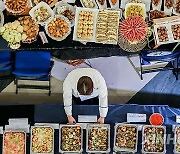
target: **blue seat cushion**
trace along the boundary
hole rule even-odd
[[[1,68],[0,67],[0,71],[7,71],[11,70],[12,66],[11,64],[5,67]]]
[[[0,52],[0,65],[5,65],[11,63],[11,51],[3,51],[5,52]]]

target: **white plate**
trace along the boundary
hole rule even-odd
[[[63,37],[59,38],[54,37],[49,34],[48,29],[48,24],[54,19],[53,17],[50,21],[49,19],[49,23],[48,21],[45,26],[45,30],[47,35],[54,40],[58,41],[62,41],[62,40],[66,39],[66,38],[71,32],[71,24],[68,18],[62,15],[56,15],[55,18],[61,18],[66,21],[68,25],[68,29],[70,29],[68,31]]]
[[[55,15],[59,15],[61,14],[57,14],[56,11],[57,7],[60,6],[65,6],[69,8],[74,14],[75,15],[75,11],[76,11],[75,7],[74,7],[71,5],[65,2],[61,1],[59,3],[58,1],[55,5],[54,9],[53,10]],[[74,16],[74,20],[71,21],[73,22],[69,21],[71,22],[71,27],[73,27],[75,22],[75,18]]]
[[[29,13],[32,18],[36,21],[39,22],[37,23],[43,26],[48,22],[54,17],[54,12],[53,11],[48,4],[42,1],[43,2],[41,2],[30,10]],[[37,21],[34,15],[34,12],[39,8],[41,7],[45,7],[50,15],[50,16],[46,21],[42,22]]]

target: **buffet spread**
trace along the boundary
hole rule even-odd
[[[63,1],[53,0],[47,1],[49,0],[4,0],[5,11],[0,10],[0,34],[9,44],[10,48],[15,49],[19,49],[22,43],[31,43],[36,41],[41,27],[47,35],[41,35],[41,37],[48,37],[56,41],[63,41],[73,32],[73,41],[77,41],[86,44],[87,42],[91,42],[105,44],[119,45],[119,47],[128,52],[136,52],[145,48],[150,41],[150,37],[154,39],[155,45],[153,46],[157,49],[160,45],[180,42],[180,0],[153,0],[149,1],[141,0],[80,0],[81,6],[68,3],[70,0]],[[18,19],[12,22],[4,23],[4,13],[6,11],[7,15],[16,16]]]

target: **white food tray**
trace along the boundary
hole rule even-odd
[[[144,127],[143,125],[142,136],[142,153],[145,154],[145,153],[148,154],[165,154],[166,152],[166,127],[165,126],[161,126],[149,125],[145,125]],[[144,130],[147,128],[162,128],[164,131],[163,143],[164,147],[163,152],[145,152],[144,149],[144,143],[145,135]]]
[[[171,16],[172,15],[173,7],[167,8],[165,5],[166,0],[164,0],[164,11],[166,14],[167,15]]]
[[[137,151],[138,137],[138,125],[130,124],[117,123],[114,128],[115,128],[114,131],[115,129],[114,134],[114,151],[119,152],[127,152],[136,153]],[[121,148],[117,146],[116,147],[116,142],[117,128],[120,126],[128,127],[132,127],[136,128],[136,146],[134,150],[127,148]]]
[[[90,42],[95,42],[96,38],[96,26],[98,11],[98,9],[85,8],[77,7],[76,8],[75,23],[73,36],[73,40],[76,41],[81,41],[79,42],[83,41]],[[77,35],[78,24],[79,16],[80,11],[85,11],[94,12],[93,27],[93,35],[92,39],[88,39],[78,38]]]
[[[180,16],[180,13],[177,13],[174,8],[173,6],[173,14]],[[177,0],[174,0],[174,4],[176,4]]]
[[[86,134],[86,152],[89,153],[109,153],[110,151],[110,125],[108,124],[89,124],[87,125]],[[107,135],[108,139],[108,149],[105,151],[93,151],[89,150],[88,144],[89,138],[89,130],[94,127],[101,127],[102,129],[106,129],[108,132],[108,137]]]
[[[54,154],[54,129],[50,126],[45,125],[47,126],[43,125],[45,126],[40,125],[42,126],[32,126],[31,129],[31,134],[30,147],[30,154],[41,154],[39,153],[33,152],[32,149],[32,132],[34,128],[51,128],[53,131],[53,147],[51,152],[49,153],[42,153],[45,154]]]
[[[97,9],[98,7],[95,0],[92,0],[94,4],[94,7],[92,8]],[[86,7],[82,1],[83,0],[80,0],[81,3],[84,8],[89,8],[91,7]],[[84,0],[86,1],[88,0]]]
[[[161,11],[162,1],[163,0],[160,0],[159,4],[157,6],[152,3],[152,8],[153,10],[157,10]]]
[[[71,124],[73,125],[69,124],[61,124],[59,130],[59,152],[62,153],[66,153],[70,154],[77,153],[75,154],[79,153],[82,153],[83,149],[83,130],[81,126],[77,124]],[[79,151],[63,151],[61,148],[61,137],[62,133],[61,132],[62,127],[77,127],[77,126],[81,128],[81,150]]]
[[[145,19],[147,15],[146,14],[146,9],[145,4],[141,3],[128,3],[127,5],[126,3],[124,14],[126,20],[127,16],[126,13],[127,8],[131,6],[132,5],[136,5],[142,7],[144,16],[143,19]]]
[[[107,7],[107,2],[108,1],[104,0],[104,4],[102,6],[99,1],[100,0],[96,0],[97,6],[98,4],[99,9],[106,9]]]
[[[117,4],[113,5],[111,0],[109,0],[109,3],[112,9],[118,10],[119,8],[119,0],[116,0],[116,3]]]
[[[180,40],[176,40],[174,39],[172,31],[171,26],[176,24],[180,24],[180,22],[174,22],[170,23],[166,23],[162,24],[164,23],[160,24],[154,26],[154,31],[157,43],[159,45],[172,43],[179,42]],[[157,31],[158,27],[166,27],[168,31],[167,32],[168,37],[168,41],[162,42],[159,41],[158,32]]]
[[[41,24],[39,25],[43,26],[48,22],[54,17],[54,12],[53,11],[48,4],[42,1],[41,2],[30,10],[29,13],[32,18],[33,19],[39,23],[37,24]],[[45,7],[50,15],[50,16],[46,21],[42,22],[37,21],[34,15],[34,12],[39,8],[41,7]]]
[[[1,20],[0,25],[1,28],[4,24],[4,16],[3,12],[0,11]]]
[[[17,130],[5,130],[3,134],[3,144],[2,152],[3,154],[4,144],[5,135],[4,137],[5,133],[11,132],[14,132],[23,133],[25,137],[25,153],[23,154],[26,154],[26,132],[25,131]]]
[[[54,40],[59,41],[61,41],[67,38],[67,37],[71,32],[71,24],[68,18],[62,15],[56,15],[55,18],[61,18],[67,22],[68,26],[68,31],[64,36],[60,38],[56,38],[56,37],[50,35],[50,33],[48,31],[48,24],[54,19],[52,18],[47,22],[45,26],[45,30],[47,35]]]
[[[67,7],[75,14],[76,9],[75,8],[75,7],[63,1],[60,1],[56,3],[54,9],[53,10],[55,15],[59,15],[61,14],[57,14],[56,10],[58,6],[66,6]],[[75,16],[73,21],[72,19],[72,23],[70,20],[71,24],[71,27],[74,26],[75,20]]]

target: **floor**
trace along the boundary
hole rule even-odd
[[[52,71],[52,95],[48,97],[48,92],[41,90],[34,90],[20,89],[19,94],[15,94],[15,87],[14,83],[10,80],[6,81],[1,81],[1,88],[2,90],[0,94],[0,103],[2,104],[6,103],[7,104],[27,104],[50,103],[63,103],[62,92],[62,84],[64,79],[71,70],[81,67],[91,67],[96,69],[102,74],[106,81],[108,89],[108,94],[109,104],[121,104],[126,103],[137,93],[155,77],[157,73],[145,74],[142,81],[139,76],[126,57],[107,57],[105,58],[99,58],[89,59],[85,62],[88,64],[81,64],[80,66],[76,67],[71,66],[61,61],[54,59],[55,63],[54,67]],[[135,65],[139,65],[139,61],[138,57],[131,59]],[[23,81],[23,83],[28,84],[32,84],[32,82],[27,81]],[[43,82],[39,82],[35,84],[48,84]]]

